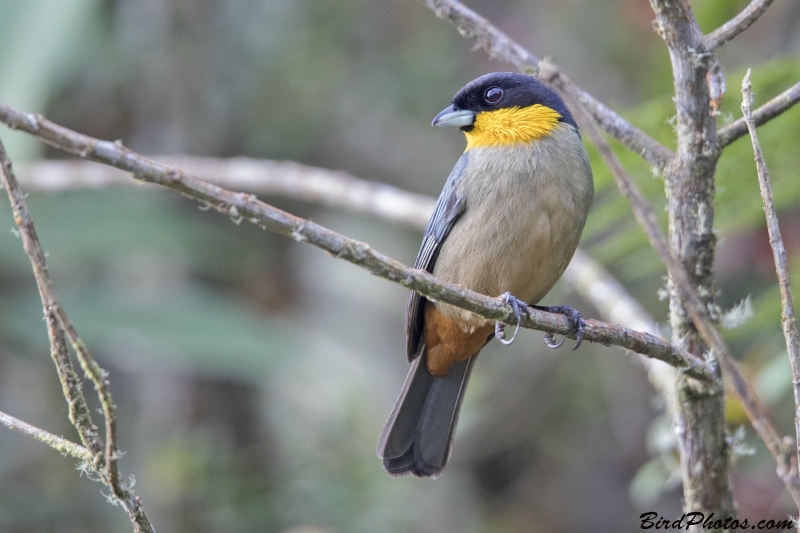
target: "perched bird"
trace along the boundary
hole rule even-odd
[[[475,79],[456,93],[451,105],[435,116],[432,125],[462,129],[468,145],[447,180],[429,222],[414,267],[428,271],[439,278],[487,295],[506,293],[506,300],[515,307],[540,302],[560,277],[573,256],[593,200],[593,181],[591,168],[574,119],[560,97],[533,77],[516,73],[491,73]],[[452,439],[467,382],[480,350],[496,335],[493,322],[468,311],[441,303],[434,303],[414,292],[409,295],[406,318],[408,359],[412,364],[399,398],[380,437],[377,452],[390,475],[413,474],[422,477],[437,477],[445,466],[451,450]],[[567,313],[581,323],[580,315],[569,307],[542,308]]]

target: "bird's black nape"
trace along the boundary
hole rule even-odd
[[[498,109],[514,107],[526,107],[538,104],[548,107],[558,112],[560,116],[559,121],[572,125],[577,130],[577,125],[563,100],[553,91],[532,76],[511,72],[497,72],[484,75],[469,83],[456,93],[452,101],[453,106],[457,109],[474,111],[476,113]],[[502,94],[498,99],[496,90],[489,94],[490,89],[496,88],[502,89]]]

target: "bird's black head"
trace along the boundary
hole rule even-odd
[[[559,122],[573,126],[577,131],[577,125],[562,99],[553,91],[531,76],[508,72],[489,73],[472,81],[456,93],[450,106],[441,112],[433,121],[433,125],[458,127],[467,134],[469,148],[473,146],[498,145],[531,141],[543,137],[552,131]]]

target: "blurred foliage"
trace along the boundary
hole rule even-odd
[[[222,217],[167,191],[141,186],[107,190],[29,194],[30,208],[64,306],[110,377],[119,411],[123,472],[136,474],[136,488],[158,530],[202,532],[551,531],[634,531],[644,511],[681,516],[672,431],[640,367],[602,347],[584,345],[578,353],[540,349],[540,335],[526,331],[511,349],[487,346],[470,385],[451,463],[439,481],[388,478],[374,455],[374,445],[407,369],[402,353],[405,291],[315,250]],[[417,2],[264,0],[190,2],[170,0],[0,0],[0,100],[97,137],[121,140],[139,152],[296,159],[435,196],[463,147],[463,138],[427,127],[431,119],[468,79],[508,66],[488,59]],[[469,4],[539,56],[548,55],[583,87],[669,147],[674,146],[674,111],[668,54],[652,27],[652,11],[640,0],[475,1]],[[743,138],[725,149],[717,173],[718,290],[723,309],[750,295],[755,317],[726,335],[782,432],[792,434],[791,384],[779,322],[779,299],[749,142]],[[6,204],[0,200],[0,410],[74,439],[53,370],[32,276]],[[11,431],[0,429],[0,531],[131,531],[124,513],[106,504],[98,484],[79,477],[71,462]],[[598,194],[582,244],[609,268],[660,322],[666,321],[667,303],[658,299],[665,272],[596,153],[590,148]],[[757,105],[800,80],[800,9],[797,3],[776,2],[761,21],[718,52],[729,85],[718,123],[739,118],[739,84],[745,69],[752,66]],[[800,278],[800,188],[795,147],[800,140],[800,108],[760,128],[795,282]],[[767,453],[749,430],[736,448],[757,452],[737,458],[733,484],[742,517],[772,518],[791,511]],[[420,235],[380,222],[272,197],[276,205],[365,241],[408,264],[413,260]],[[615,149],[666,224],[663,182],[645,163],[615,143]],[[736,14],[748,1],[697,0],[691,4],[703,30],[709,31]],[[0,132],[15,163],[63,155],[15,132]],[[558,286],[547,301],[569,303],[594,316],[565,286]],[[747,424],[739,406],[729,401],[731,427]]]

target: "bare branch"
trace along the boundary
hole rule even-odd
[[[672,152],[641,130],[637,128],[576,85],[551,62],[539,59],[494,26],[486,19],[456,0],[418,0],[433,11],[438,17],[455,25],[461,35],[469,39],[475,39],[478,43],[491,57],[503,60],[522,72],[536,76],[550,84],[564,96],[568,94],[588,109],[594,120],[617,140],[644,159],[653,167],[663,170],[673,156]]]
[[[674,255],[655,215],[645,197],[627,174],[601,133],[590,121],[584,120],[582,126],[595,145],[615,179],[619,189],[631,204],[634,215],[644,230],[651,245],[662,258],[692,320],[726,373],[751,422],[778,463],[779,473],[796,502],[800,503],[800,482],[798,482],[796,464],[787,458],[785,445],[770,422],[755,393],[738,370],[728,348],[707,309],[692,287],[682,265]]]
[[[39,115],[16,111],[8,106],[0,105],[0,120],[12,128],[23,130],[64,151],[128,171],[137,179],[161,185],[176,190],[190,198],[212,207],[238,220],[245,219],[263,228],[324,249],[336,257],[358,265],[378,276],[393,281],[430,298],[466,309],[489,319],[516,324],[512,308],[499,299],[479,294],[456,285],[444,283],[427,272],[410,268],[374,250],[366,244],[350,239],[310,221],[294,216],[261,201],[251,194],[233,192],[209,183],[179,169],[163,165],[147,159],[116,142],[102,141],[73,131],[53,123]],[[669,343],[652,335],[589,319],[583,336],[585,340],[608,345],[614,344],[661,360],[684,370],[687,374],[704,381],[710,377],[703,361],[695,356],[685,357],[685,353],[673,350]],[[522,326],[575,338],[570,321],[564,316],[531,309],[529,317],[523,320]]]
[[[435,198],[415,194],[378,182],[363,180],[344,173],[295,163],[237,157],[228,159],[182,156],[156,156],[164,163],[182,168],[213,183],[227,187],[280,196],[346,209],[353,212],[364,213],[421,230],[425,228],[435,205]],[[596,261],[578,248],[562,279],[595,307],[607,321],[658,336],[655,322],[625,288]],[[17,177],[26,190],[53,191],[78,188],[95,188],[133,183],[125,172],[113,167],[80,160],[47,160],[18,166]],[[640,360],[647,370],[650,381],[670,406],[674,403],[675,368],[660,361],[640,355]]]
[[[781,295],[782,311],[782,327],[786,341],[787,349],[792,371],[795,407],[796,442],[800,442],[800,340],[794,312],[793,297],[790,286],[786,252],[781,235],[770,182],[770,176],[757,135],[756,128],[752,115],[752,102],[753,98],[750,77],[751,72],[749,68],[742,82],[742,91],[743,99],[741,107],[748,128],[752,143],[762,199],[764,205],[770,242],[773,252]]]
[[[751,26],[767,9],[774,0],[752,0],[747,7],[732,19],[721,26],[709,34],[704,37],[705,49],[709,52],[728,42]]]
[[[680,293],[694,301],[690,314],[704,337],[721,361],[756,428],[779,463],[781,473],[796,501],[800,503],[800,490],[797,485],[796,467],[787,462],[781,442],[753,393],[739,373],[707,309],[695,292],[681,263],[672,255],[668,242],[643,196],[629,179],[618,183],[624,194],[627,185],[632,204],[637,204],[644,208],[638,212],[634,205],[634,210],[654,246],[659,250],[672,275],[679,278],[676,283]],[[492,56],[502,58],[521,70],[536,74],[553,84],[574,108],[587,111],[594,120],[615,137],[662,172],[674,156],[654,157],[658,149],[643,149],[641,143],[647,136],[633,135],[631,139],[622,139],[618,130],[608,125],[609,114],[601,114],[591,98],[573,85],[556,69],[546,63],[528,59],[515,49],[504,53],[504,46],[509,39],[473,12],[452,0],[420,0],[435,11],[438,16],[455,24],[463,36],[475,38]],[[688,11],[688,5],[681,1],[674,4],[677,9],[673,20],[663,16],[660,30],[667,40],[673,39],[673,49],[677,49],[676,33],[691,34],[691,41],[699,40],[700,34],[692,18],[680,10]],[[695,126],[686,118],[703,115],[713,117],[709,109],[700,109],[711,97],[695,98],[693,93],[679,108],[679,126],[685,129],[681,137],[686,141],[696,138]],[[619,162],[594,126],[590,120],[584,120],[582,126],[598,147],[609,165],[617,176],[626,175]],[[693,152],[696,146],[684,145],[685,164],[675,166],[675,170],[693,168],[692,162],[705,164],[694,166],[703,169],[708,183],[713,183],[714,156],[696,159]],[[725,486],[718,492],[723,502],[720,508],[723,512],[733,511],[733,505],[727,485],[727,463],[717,462],[715,466],[722,467],[722,474],[717,481]],[[693,84],[676,73],[676,92],[691,86],[695,93],[709,92],[704,83]],[[713,119],[700,125],[703,136],[713,146],[714,140]],[[702,59],[695,56],[701,49],[697,45],[694,55],[687,47],[689,57],[682,58],[680,64],[686,64]],[[713,482],[711,470],[697,464],[706,478]],[[717,455],[713,454],[694,453],[699,462]],[[710,404],[718,403],[714,398],[718,393],[709,390]],[[717,405],[711,405],[719,420],[723,414]],[[708,490],[689,491],[701,497]],[[674,22],[681,17],[688,22],[682,25]],[[724,434],[724,420],[716,428]],[[725,449],[724,435],[717,442]],[[710,257],[714,258],[712,245]]]
[[[800,101],[800,82],[794,85],[769,101],[752,112],[752,116],[753,122],[756,126],[760,126],[784,113]],[[720,150],[748,133],[748,127],[745,119],[741,118],[719,129],[717,133],[717,138],[718,146]]]
[[[0,181],[4,186],[8,194],[16,223],[20,230],[24,248],[29,257],[42,301],[51,347],[51,354],[55,363],[69,409],[69,419],[78,431],[83,445],[95,455],[102,451],[103,445],[94,425],[82,391],[79,377],[75,374],[69,356],[63,329],[57,319],[56,310],[58,303],[47,268],[44,253],[39,242],[22,193],[19,189],[4,147],[0,141]]]
[[[672,342],[695,354],[707,353],[708,348],[723,368],[736,370],[709,311],[714,308],[713,260],[716,237],[713,231],[714,195],[714,177],[718,154],[709,148],[716,146],[716,112],[723,84],[715,58],[703,49],[702,34],[687,0],[649,0],[656,17],[656,29],[668,48],[673,78],[677,142],[675,158],[663,174],[667,199],[669,241],[661,234],[656,248],[668,267]],[[678,412],[676,427],[679,446],[685,510],[734,516],[736,511],[730,484],[729,467],[730,448],[727,441],[722,380],[718,372],[715,387],[699,387],[690,380],[679,377],[676,385]],[[757,417],[763,414],[752,409],[749,413]],[[701,527],[693,525],[692,530],[701,531]],[[746,394],[751,392],[745,388],[739,392]],[[731,376],[735,383],[738,374]]]
[[[94,454],[86,448],[67,439],[48,432],[5,413],[0,412],[0,423],[10,429],[20,432],[48,445],[57,451],[64,455],[68,455],[79,460],[83,463],[90,465],[94,462]]]
[[[414,194],[386,184],[356,178],[348,173],[309,166],[289,161],[262,160],[239,157],[227,159],[185,156],[153,156],[164,164],[181,168],[203,179],[228,188],[251,191],[259,194],[278,195],[371,215],[424,230],[436,200],[424,195]],[[17,175],[20,182],[28,190],[42,190],[55,191],[78,187],[96,188],[119,184],[131,184],[128,174],[115,168],[80,160],[47,160],[25,165],[17,165]]]
[[[539,74],[539,58],[524,48],[494,26],[485,18],[456,0],[418,0],[434,12],[436,16],[453,24],[464,38],[475,39],[478,43],[491,57],[505,61],[521,71],[534,76]]]
[[[15,177],[4,147],[0,141],[0,176],[10,200],[15,221],[20,230],[24,248],[30,260],[42,301],[51,347],[51,353],[56,365],[63,392],[69,406],[70,420],[77,430],[84,445],[92,455],[91,468],[99,473],[102,481],[111,488],[114,496],[124,507],[134,525],[134,532],[153,533],[153,529],[141,506],[141,501],[120,481],[116,465],[115,427],[112,402],[105,379],[105,374],[91,357],[60,306],[49,275],[43,250],[37,236],[22,193]],[[97,384],[105,415],[112,415],[107,420],[107,443],[105,449],[107,455],[103,455],[103,444],[92,421],[83,393],[80,380],[73,370],[66,343],[64,325],[70,329],[69,335],[76,347],[83,368]]]
[[[80,364],[84,372],[94,384],[100,401],[105,423],[105,475],[107,483],[119,500],[129,497],[120,480],[117,461],[118,456],[115,406],[110,389],[110,384],[107,378],[108,373],[100,367],[77,332],[74,326],[61,306],[55,306],[55,312],[70,341],[77,355]]]

